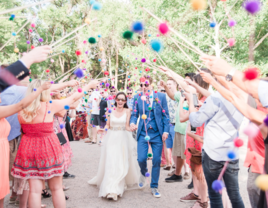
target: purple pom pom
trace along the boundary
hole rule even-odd
[[[107,82],[105,86],[108,87],[111,85],[108,83]]]
[[[234,27],[236,25],[236,21],[234,20],[230,20],[228,23],[229,27]]]
[[[150,177],[150,173],[148,172],[146,172],[145,175],[145,177]]]
[[[54,81],[49,82],[52,84],[54,84]]]
[[[112,113],[112,109],[111,111],[109,108],[108,113]]]
[[[30,44],[30,41],[26,41],[27,44]]]
[[[220,180],[215,180],[212,184],[212,189],[216,192],[218,192],[222,190],[224,186],[223,182]]]
[[[84,75],[83,70],[79,68],[77,68],[74,72],[74,73],[78,78],[82,78]]]
[[[85,51],[85,54],[88,54],[88,51]]]
[[[144,59],[143,57],[141,60],[142,63],[145,63],[146,61],[145,57]]]
[[[258,0],[246,0],[243,4],[244,7],[249,13],[253,15],[260,11],[261,7],[261,2]]]
[[[66,127],[65,126],[64,124],[60,124],[60,128],[62,129]]]
[[[267,127],[268,125],[268,115],[264,120],[264,123]]]
[[[41,38],[39,38],[39,42],[43,42],[43,39]]]

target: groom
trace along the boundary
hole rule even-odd
[[[155,92],[153,92],[153,88],[151,85],[153,81],[151,77],[146,76],[140,78],[140,86],[142,90],[142,93],[138,94],[134,97],[134,102],[133,109],[130,120],[130,127],[132,131],[138,129],[137,135],[138,147],[138,160],[141,171],[141,174],[139,182],[139,187],[142,188],[146,185],[146,180],[145,175],[148,171],[147,167],[148,143],[145,139],[146,135],[150,137],[149,142],[151,146],[153,154],[151,178],[151,183],[150,185],[152,193],[154,197],[162,197],[158,190],[158,183],[160,172],[161,155],[162,151],[163,142],[168,138],[169,126],[169,115],[166,98],[166,94]],[[144,113],[147,117],[145,120],[141,118]],[[136,125],[139,117],[140,116],[139,126]]]

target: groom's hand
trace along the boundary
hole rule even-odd
[[[136,125],[132,123],[130,125],[130,130],[133,131],[137,130],[137,125]]]
[[[165,142],[168,137],[168,134],[167,133],[163,133],[162,137],[162,141]]]

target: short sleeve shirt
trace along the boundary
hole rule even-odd
[[[262,105],[267,108],[268,106],[268,81],[260,80],[258,88],[258,93],[259,99]]]
[[[187,122],[180,123],[182,122],[180,122],[179,109],[180,111],[179,107],[179,103],[181,98],[181,92],[179,91],[177,91],[174,96],[175,101],[177,101],[178,105],[176,113],[176,117],[175,128],[174,127],[175,132],[179,132],[179,133],[184,135],[186,133],[187,123]],[[183,108],[187,108],[188,106],[187,102],[185,101],[184,100],[183,107]]]
[[[99,108],[100,110],[98,103],[95,99],[101,99],[100,94],[98,91],[93,91],[95,92],[92,92],[90,99],[92,102],[92,110],[91,114],[98,115],[99,115],[100,111]]]
[[[178,102],[173,100],[167,95],[166,94],[167,103],[169,112],[170,122],[171,123],[176,123],[176,112],[178,108]]]

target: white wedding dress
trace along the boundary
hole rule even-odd
[[[122,197],[124,190],[129,189],[138,188],[139,179],[140,173],[140,169],[137,160],[137,144],[136,140],[132,137],[132,133],[126,130],[125,129],[127,116],[125,112],[125,114],[119,118],[118,118],[112,114],[110,116],[110,128],[105,136],[103,140],[103,145],[101,151],[101,155],[97,175],[92,179],[87,182],[92,185],[96,185],[100,188],[99,193],[99,197],[105,197],[109,194],[113,193],[118,195]]]

